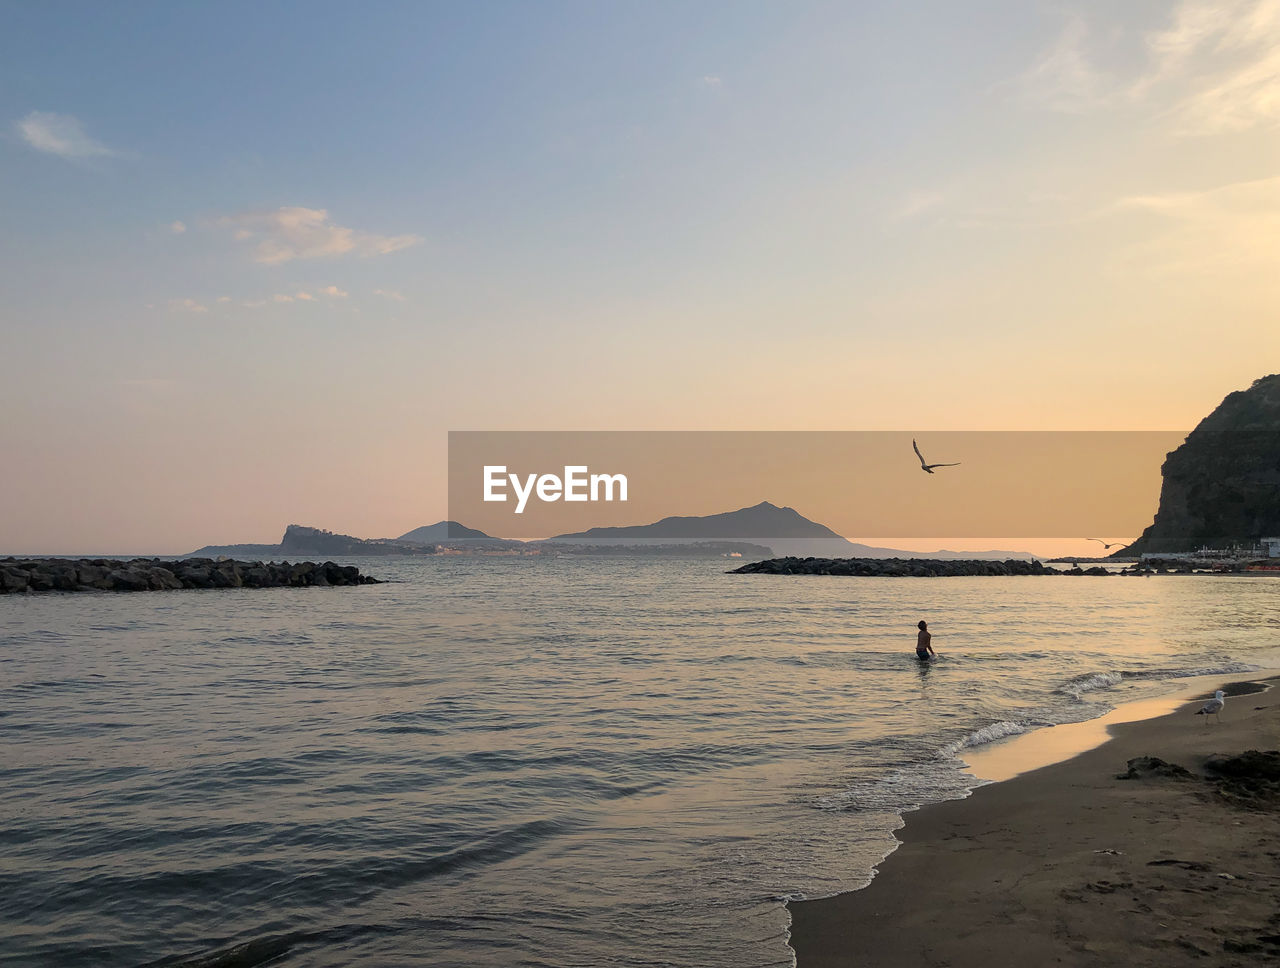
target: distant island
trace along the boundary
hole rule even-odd
[[[466,542],[504,540],[494,538],[479,530],[467,527],[456,521],[447,520],[416,528],[400,536],[397,541],[431,545],[461,541]]]
[[[274,545],[254,544],[209,545],[190,553],[190,557],[232,557],[241,556],[259,558],[310,556],[389,556],[435,554],[435,546],[417,542],[393,539],[362,539],[321,529],[290,524],[286,529],[280,543]]]
[[[534,541],[497,538],[450,519],[419,527],[394,538],[364,539],[312,527],[289,524],[279,544],[208,545],[190,554],[200,556],[249,556],[268,559],[286,556],[382,556],[452,554],[476,555],[607,556],[707,556],[767,558],[775,555],[877,558],[916,557],[944,559],[1031,560],[1031,553],[1010,551],[957,552],[941,550],[925,554],[853,543],[822,524],[806,518],[794,509],[764,501],[750,507],[704,516],[671,516],[647,525],[596,528]]]
[[[778,506],[764,500],[759,504],[733,511],[703,516],[670,516],[648,525],[592,528],[586,531],[555,536],[548,543],[584,543],[600,545],[614,545],[655,542],[684,542],[733,539],[769,546],[773,555],[878,558],[917,557],[947,559],[1031,560],[1034,556],[1028,552],[1006,551],[958,552],[943,550],[925,553],[872,546],[851,542],[828,527],[806,518],[793,508]]]
[[[263,559],[306,556],[347,557],[374,556],[474,555],[605,556],[624,556],[769,557],[773,552],[770,547],[741,541],[692,540],[685,542],[664,541],[629,544],[606,544],[589,542],[539,541],[528,542],[493,537],[454,521],[442,521],[414,529],[395,539],[365,539],[308,526],[288,525],[279,544],[208,545],[193,552],[189,557],[249,557]]]

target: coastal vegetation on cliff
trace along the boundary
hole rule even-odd
[[[1280,535],[1280,373],[1259,378],[1246,390],[1232,392],[1188,436],[1181,446],[1169,453],[1162,468],[1162,486],[1155,520],[1134,543],[1116,553],[1117,558],[1149,553],[1184,553],[1203,547],[1218,548],[1255,545],[1264,537]]]

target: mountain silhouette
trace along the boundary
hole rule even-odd
[[[400,536],[395,540],[424,544],[433,544],[450,541],[467,540],[496,540],[482,531],[467,527],[453,520],[444,520],[437,523],[416,528]]]
[[[740,539],[745,537],[810,538],[844,539],[829,528],[805,518],[791,507],[779,507],[767,501],[734,511],[702,516],[670,516],[652,524],[620,527],[597,527],[581,532],[556,536],[550,540],[579,541],[596,541],[638,537],[670,539]]]
[[[765,500],[755,506],[704,516],[669,516],[651,524],[619,527],[595,527],[581,532],[557,535],[548,541],[587,544],[633,544],[702,541],[714,539],[744,541],[769,546],[777,556],[852,557],[880,558],[903,557],[976,558],[1025,558],[1031,556],[1023,552],[958,552],[942,551],[926,553],[870,546],[849,541],[828,527],[806,518],[792,507],[780,507]]]

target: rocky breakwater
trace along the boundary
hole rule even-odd
[[[841,559],[784,557],[749,563],[728,573],[736,574],[811,575],[903,577],[1013,576],[1018,575],[1107,575],[1116,574],[1100,567],[1067,571],[1050,568],[1035,560],[915,559],[885,559],[855,558]]]
[[[47,558],[39,559],[11,558],[0,559],[0,594],[54,591],[152,591],[194,589],[341,586],[378,583],[377,579],[361,574],[355,566],[343,566],[330,562],[254,562],[200,558],[173,560],[142,558],[128,560]]]

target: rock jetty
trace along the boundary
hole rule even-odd
[[[1050,568],[1036,560],[921,559],[917,558],[903,559],[844,558],[840,559],[784,557],[749,563],[728,573],[735,574],[814,575],[900,577],[1002,576],[1023,575],[1110,575],[1115,573],[1101,567],[1065,570]]]
[[[0,560],[0,594],[53,591],[151,591],[193,589],[338,586],[378,583],[378,579],[361,574],[357,567],[338,565],[331,561],[298,563],[225,560],[198,557],[174,560],[139,558],[129,560],[48,558],[20,559],[9,557]]]

